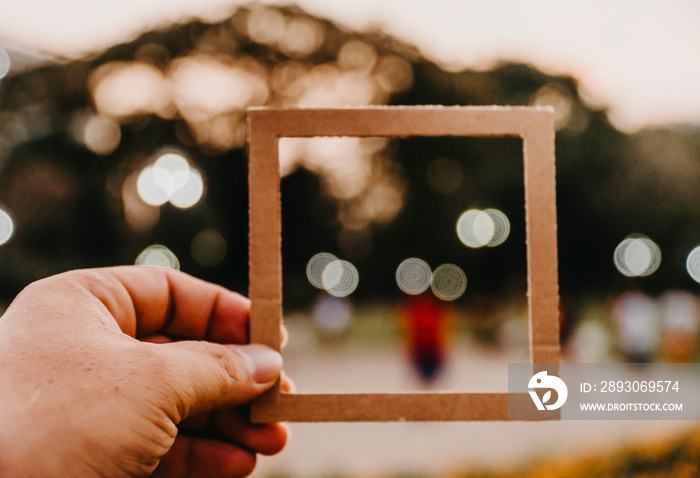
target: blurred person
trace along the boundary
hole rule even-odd
[[[441,374],[444,368],[447,357],[451,313],[444,304],[440,303],[428,293],[424,294],[410,298],[400,309],[401,320],[405,333],[406,347],[411,366],[424,386],[432,386]]]
[[[17,296],[0,319],[0,408],[3,417],[0,429],[0,476],[64,477],[119,476],[217,477],[245,476],[254,469],[257,454],[273,454],[282,450],[288,436],[285,424],[251,424],[245,404],[271,387],[280,377],[281,355],[260,344],[248,344],[249,299],[221,287],[169,269],[129,266],[111,268],[73,271],[46,278],[29,285]],[[283,379],[282,388],[291,389],[291,382]]]
[[[647,363],[653,361],[658,350],[661,332],[661,323],[656,306],[653,300],[641,291],[633,290],[624,293],[615,299],[613,306],[613,314],[616,322],[619,341],[625,362],[633,363]]]
[[[677,290],[672,290],[663,294],[660,300],[661,315],[663,323],[662,351],[666,362],[693,362],[695,358],[697,345],[698,333],[700,326],[698,315],[699,308],[698,297],[690,292]]]

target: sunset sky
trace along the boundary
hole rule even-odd
[[[417,46],[428,57],[451,69],[487,67],[500,59],[531,62],[547,72],[571,74],[580,80],[583,92],[589,101],[609,107],[612,119],[618,127],[630,130],[649,125],[685,122],[700,124],[700,5],[696,0],[631,0],[578,2],[551,0],[499,0],[478,2],[469,0],[297,0],[297,4],[308,11],[360,30],[379,28]],[[0,39],[43,51],[70,56],[101,49],[132,38],[144,30],[194,16],[215,20],[225,17],[241,2],[234,0],[43,0],[0,0]],[[266,3],[287,4],[279,0],[265,0]]]

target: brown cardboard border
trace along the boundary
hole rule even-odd
[[[278,109],[248,108],[249,143],[250,281],[250,340],[280,350],[280,325],[282,314],[281,221],[280,171],[278,153],[279,138],[286,137],[348,136],[355,137],[460,136],[517,136],[523,139],[527,257],[530,355],[533,364],[560,363],[556,203],[555,198],[555,167],[553,111],[550,107],[412,106],[378,106],[372,107]],[[279,384],[254,401],[251,407],[251,420],[258,423],[281,421],[387,421],[508,420],[508,393],[391,393],[307,394],[282,392]]]

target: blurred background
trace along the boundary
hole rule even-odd
[[[562,341],[565,361],[694,362],[698,357],[698,283],[700,279],[700,30],[700,6],[692,1],[592,3],[562,6],[557,2],[474,2],[434,1],[244,3],[228,0],[97,3],[33,1],[0,3],[0,313],[29,282],[69,269],[134,263],[176,268],[246,294],[248,281],[246,111],[247,106],[442,105],[552,105],[555,110]],[[281,140],[284,314],[291,335],[284,366],[302,391],[506,390],[507,362],[528,361],[522,141],[511,138],[443,138],[318,138]],[[257,477],[541,476],[696,476],[700,446],[693,422],[293,424],[291,445],[280,456],[260,460]]]

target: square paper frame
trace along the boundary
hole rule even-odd
[[[521,137],[523,142],[528,285],[528,314],[530,353],[532,364],[560,363],[556,203],[555,198],[555,167],[553,110],[549,107],[411,106],[400,107],[378,106],[317,109],[282,109],[252,108],[248,109],[249,147],[249,185],[250,335],[251,342],[263,344],[280,351],[280,325],[282,318],[281,212],[280,173],[278,148],[280,138],[335,136],[361,137],[456,136]],[[379,393],[283,393],[279,384],[254,401],[251,407],[252,422],[299,421],[313,422],[334,421],[397,421],[508,420],[508,393],[455,393],[451,392]],[[510,399],[530,399],[526,395]]]

